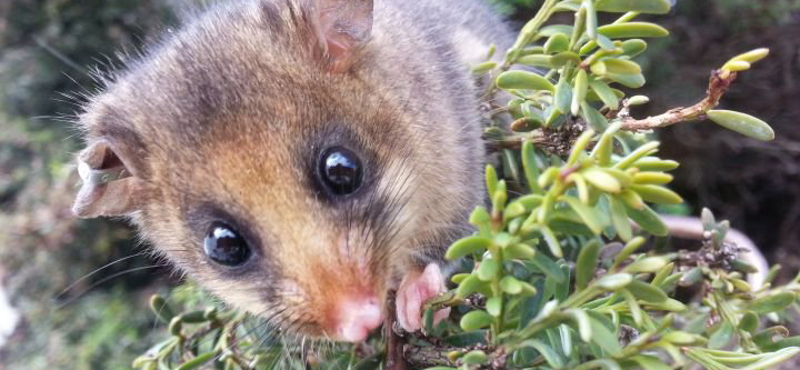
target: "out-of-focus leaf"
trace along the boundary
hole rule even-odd
[[[598,11],[621,13],[630,12],[635,12],[651,14],[665,14],[669,12],[671,8],[671,3],[667,0],[598,0],[595,6]]]
[[[706,113],[709,119],[721,126],[744,135],[758,140],[767,141],[773,140],[775,136],[773,129],[765,122],[755,117],[739,112],[724,110],[711,110]]]

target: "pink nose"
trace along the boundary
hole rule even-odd
[[[380,326],[383,320],[383,314],[381,309],[379,299],[372,297],[368,298],[350,299],[342,300],[338,306],[338,319],[336,323],[336,329],[339,339],[350,342],[359,342],[363,341],[368,337],[369,333]]]

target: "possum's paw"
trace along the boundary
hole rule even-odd
[[[446,290],[445,283],[445,278],[442,273],[439,266],[435,263],[430,263],[422,272],[415,270],[406,274],[403,279],[397,292],[396,301],[397,320],[402,328],[406,331],[410,332],[414,332],[422,328],[422,307],[425,301]],[[437,311],[434,315],[434,322],[437,323],[449,316],[450,308]]]

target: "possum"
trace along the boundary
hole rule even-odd
[[[485,162],[479,106],[479,82],[470,73],[469,65],[484,60],[492,43],[503,51],[514,39],[503,20],[479,0],[258,0],[240,0],[214,5],[197,15],[106,80],[102,90],[88,99],[78,116],[86,147],[78,155],[78,167],[83,181],[72,210],[78,217],[126,217],[155,251],[225,302],[271,321],[284,332],[338,341],[361,342],[385,321],[388,291],[397,291],[396,314],[399,325],[410,333],[421,328],[421,304],[444,290],[448,269],[442,256],[449,243],[471,232],[467,222],[470,211],[485,200],[481,171]],[[445,310],[436,313],[437,320],[448,314]]]

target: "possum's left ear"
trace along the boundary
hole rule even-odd
[[[359,50],[370,39],[373,23],[373,0],[318,0],[312,2],[314,6],[313,15],[319,40],[324,51],[321,56],[327,69],[334,73],[343,73],[348,71],[355,61]]]
[[[77,161],[79,173],[83,183],[74,203],[72,209],[75,215],[82,218],[91,218],[103,216],[125,216],[141,209],[145,196],[144,184],[136,174],[136,169],[129,166],[132,162],[127,160],[119,147],[115,147],[110,141],[101,139],[93,142],[79,154]]]

